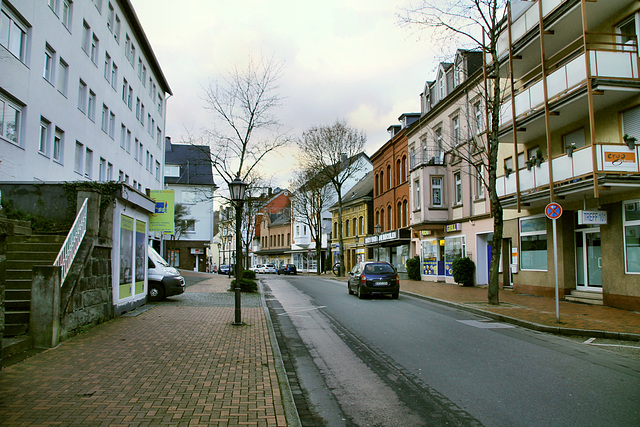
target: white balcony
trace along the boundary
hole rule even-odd
[[[639,158],[639,152],[640,148],[630,149],[623,145],[611,144],[597,144],[596,149],[596,157],[597,171],[601,173],[640,173]],[[574,152],[572,157],[565,155],[553,159],[552,164],[554,183],[567,182],[592,173],[593,169],[592,147],[588,146]],[[539,167],[533,166],[530,170],[524,169],[518,170],[519,178],[520,192],[525,193],[549,185],[549,174],[548,161],[543,161]],[[512,195],[516,193],[516,171],[507,176],[498,177],[496,183],[497,192],[499,197]]]

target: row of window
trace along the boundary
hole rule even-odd
[[[444,196],[444,176],[430,176],[430,208],[441,208],[445,207]],[[476,165],[475,192],[476,200],[485,198],[484,167],[480,165]],[[454,191],[454,207],[459,206],[463,204],[463,196],[462,173],[458,171],[453,173]],[[413,191],[414,207],[416,211],[421,209],[421,191],[420,180],[419,178],[414,181]]]
[[[393,219],[393,210],[392,206],[387,206],[385,215],[385,210],[383,207],[375,212],[375,223],[382,226],[383,231],[390,230],[397,228],[407,227],[409,224],[409,210],[408,203],[405,199],[405,201],[397,203],[396,212],[397,217]]]
[[[290,232],[286,234],[286,242],[284,233],[281,234],[267,236],[263,236],[261,240],[262,240],[261,245],[262,249],[277,247],[289,247],[291,244]]]
[[[374,197],[379,195],[393,188],[393,180],[392,176],[391,165],[387,165],[386,170],[386,177],[384,170],[379,171],[375,176],[374,181]],[[407,157],[403,155],[402,159],[397,159],[396,164],[395,177],[395,181],[397,185],[404,183],[408,180],[408,172]]]

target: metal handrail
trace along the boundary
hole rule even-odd
[[[62,267],[62,271],[61,286],[62,286],[85,235],[87,226],[87,211],[88,199],[86,198],[77,214],[73,225],[67,236],[59,253],[53,265]]]

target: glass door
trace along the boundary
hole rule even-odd
[[[576,286],[578,290],[602,290],[602,261],[601,238],[599,229],[590,229],[577,231],[576,236]]]

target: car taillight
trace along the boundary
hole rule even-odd
[[[362,283],[366,283],[367,279],[368,278],[364,275],[361,275],[360,278],[360,282]]]
[[[398,284],[399,282],[400,278],[399,280],[399,276],[400,275],[396,274],[395,279]]]

